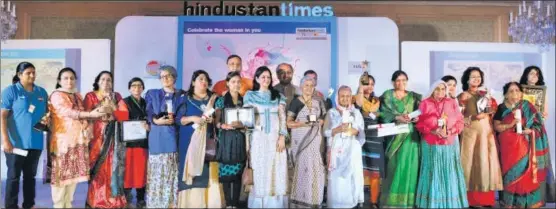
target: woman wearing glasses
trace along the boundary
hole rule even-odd
[[[178,169],[177,138],[177,131],[174,118],[172,114],[175,112],[177,104],[184,93],[181,89],[175,88],[177,73],[174,67],[170,66],[161,66],[159,75],[162,86],[160,89],[152,89],[147,92],[145,97],[146,103],[147,120],[150,125],[149,139],[148,142],[149,151],[147,171],[147,186],[146,191],[147,201],[146,199],[147,208],[168,208],[177,206]]]
[[[126,153],[124,177],[124,190],[128,206],[131,204],[132,200],[131,190],[136,189],[137,205],[138,208],[142,208],[146,206],[145,197],[146,176],[147,158],[148,160],[147,139],[137,141],[125,142],[126,149]],[[127,113],[127,120],[143,120],[145,128],[148,130],[148,126],[146,123],[146,102],[141,96],[144,89],[144,84],[141,78],[133,77],[128,83],[128,88],[131,94],[131,95],[121,100],[118,105],[118,109],[124,113]]]

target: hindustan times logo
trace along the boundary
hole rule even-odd
[[[188,1],[184,1],[184,15],[189,16],[313,16],[317,17],[324,16],[334,16],[334,14],[332,6],[306,6],[296,5],[292,2],[288,3],[283,2],[278,6],[270,6],[254,5],[252,2],[247,5],[225,5],[224,1],[220,1],[219,5],[214,6],[206,5],[202,5],[198,2],[193,5],[188,5]]]

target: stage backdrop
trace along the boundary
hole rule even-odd
[[[243,62],[242,77],[253,79],[257,68],[264,65],[271,69],[274,80],[273,84],[277,84],[278,80],[275,71],[276,67],[281,63],[288,63],[292,65],[295,71],[295,75],[292,80],[294,85],[298,85],[304,71],[313,68],[319,75],[318,90],[325,91],[334,82],[330,79],[336,75],[337,70],[332,68],[335,64],[337,57],[333,48],[336,44],[336,21],[334,17],[320,18],[272,17],[180,17],[178,31],[178,68],[182,76],[177,80],[182,83],[183,88],[189,88],[193,72],[198,69],[202,69],[208,72],[214,82],[225,79],[228,70],[226,66],[226,59],[229,55],[236,54],[242,57]]]
[[[3,89],[12,83],[12,78],[15,74],[16,67],[20,62],[25,61],[32,63],[36,68],[36,84],[46,89],[49,95],[54,90],[57,82],[57,77],[59,70],[65,67],[71,67],[76,71],[78,78],[77,82],[78,90],[83,95],[87,92],[92,90],[95,76],[104,69],[110,71],[110,40],[105,39],[89,40],[52,40],[9,40],[5,43],[2,43],[2,48],[0,58],[1,89]],[[1,178],[5,180],[7,170],[5,162],[5,156],[0,154],[1,162]],[[42,152],[41,160],[38,169],[37,178],[42,178],[43,161],[47,152]]]
[[[239,54],[243,60],[243,76],[252,77],[257,67],[267,65],[274,74],[276,66],[282,62],[290,63],[295,67],[293,84],[297,85],[306,70],[312,69],[319,73],[318,90],[325,92],[331,87],[336,87],[343,83],[356,89],[358,78],[362,70],[348,66],[368,59],[372,75],[376,73],[381,77],[381,70],[398,70],[398,31],[394,22],[386,18],[353,18],[277,17],[159,17],[131,16],[121,19],[116,28],[115,57],[115,68],[116,90],[128,96],[127,82],[133,77],[138,76],[145,80],[146,88],[161,88],[156,67],[165,64],[175,66],[179,71],[178,87],[188,89],[193,70],[202,69],[209,73],[214,83],[225,78],[228,71],[226,67],[226,57],[231,54]],[[374,31],[373,28],[382,28]]]
[[[380,96],[384,91],[393,88],[390,80],[392,72],[399,69],[399,41],[398,28],[394,21],[388,18],[382,17],[375,17],[371,18],[363,17],[348,17],[344,18],[338,18],[338,56],[339,70],[338,77],[339,85],[346,85],[352,88],[353,92],[357,91],[359,83],[359,78],[363,71],[361,62],[368,61],[368,70],[375,79],[375,95]]]
[[[555,56],[556,54],[554,44],[547,53],[539,53],[537,46],[508,43],[431,42],[402,42],[402,67],[409,76],[408,89],[423,93],[427,92],[433,82],[448,74],[452,75],[458,79],[458,93],[462,91],[461,86],[461,77],[466,68],[470,66],[475,66],[480,67],[485,74],[485,86],[491,89],[499,104],[503,101],[502,89],[504,84],[510,81],[519,81],[525,67],[535,65],[541,68],[547,89],[548,100],[549,104],[549,116],[545,123],[550,141],[551,156],[554,160],[556,151],[555,148],[555,126],[556,111],[554,111],[556,102],[556,97],[553,96],[556,90],[555,79]],[[552,165],[556,170],[556,164]]]

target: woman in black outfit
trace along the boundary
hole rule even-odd
[[[216,114],[216,125],[219,131],[218,134],[219,143],[217,151],[217,160],[220,162],[219,167],[219,178],[223,186],[227,208],[233,208],[237,207],[241,190],[241,179],[246,159],[246,140],[244,132],[244,126],[238,121],[233,122],[230,124],[226,124],[224,114],[226,108],[241,108],[243,105],[243,98],[241,97],[239,92],[241,88],[241,75],[237,72],[229,72],[226,78],[226,83],[228,90],[226,94],[218,98],[215,104]]]
[[[142,208],[146,207],[145,196],[146,178],[147,174],[148,144],[146,139],[144,140],[125,142],[126,150],[126,156],[124,176],[124,190],[128,206],[129,206],[132,201],[131,189],[136,189],[137,204],[137,208]],[[146,123],[146,104],[145,99],[141,97],[144,87],[144,83],[141,78],[134,77],[129,81],[128,86],[131,95],[119,101],[119,110],[128,113],[127,120],[135,121],[138,120],[144,120],[145,122],[144,126],[148,131],[149,127]]]

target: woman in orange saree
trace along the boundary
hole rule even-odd
[[[543,194],[545,191],[545,181],[550,168],[549,159],[549,150],[548,141],[542,118],[542,113],[538,112],[532,104],[525,100],[522,100],[522,87],[516,82],[510,82],[504,86],[503,91],[505,98],[505,102],[499,105],[498,110],[494,117],[495,130],[499,133],[498,138],[500,149],[500,159],[503,176],[504,190],[502,194],[501,201],[502,205],[508,208],[538,208],[543,206],[544,202]]]

